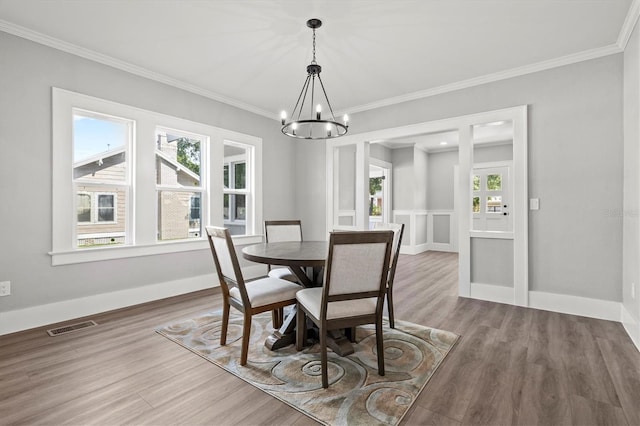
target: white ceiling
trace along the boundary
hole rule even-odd
[[[308,18],[321,18],[324,24],[317,32],[317,61],[323,68],[322,77],[330,100],[337,113],[354,112],[558,65],[620,52],[631,30],[631,15],[639,8],[637,0],[242,0],[0,0],[0,30],[27,38],[190,90],[275,119],[282,109],[292,109],[306,76],[306,65],[311,61],[311,31],[305,24]]]

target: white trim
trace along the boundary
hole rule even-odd
[[[529,307],[549,311],[612,321],[621,322],[622,316],[621,307],[621,303],[617,302],[563,294],[534,291],[529,291]]]
[[[636,318],[628,311],[624,305],[622,305],[622,317],[621,322],[627,333],[635,345],[640,352],[640,320]]]
[[[492,231],[470,231],[468,235],[472,238],[497,239],[505,239],[514,240],[514,232]]]
[[[630,6],[624,22],[620,31],[617,41],[616,45],[624,51],[628,43],[634,28],[640,16],[640,0],[634,0]]]
[[[502,286],[490,284],[477,283],[471,282],[470,285],[470,297],[476,299],[484,300],[499,303],[503,303],[513,305],[514,303],[514,288],[512,287]]]
[[[214,273],[165,282],[113,292],[84,297],[10,311],[0,312],[0,335],[16,332],[96,314],[104,312],[189,293],[205,289],[214,288],[219,286],[215,272]],[[267,266],[260,264],[253,264],[241,267],[244,278],[249,279],[265,276],[267,272]]]
[[[90,296],[16,310],[12,311],[0,312],[0,335],[11,333],[86,316],[179,295],[213,287],[218,285],[214,274],[209,274],[171,281],[119,291]]]

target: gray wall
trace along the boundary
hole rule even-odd
[[[428,194],[428,210],[454,210],[454,167],[458,162],[458,150],[454,151],[438,152],[429,153],[428,164],[428,176],[426,182]]]
[[[623,62],[621,53],[605,57],[391,106],[352,115],[350,132],[358,133],[494,110],[525,104],[529,104],[529,194],[531,198],[540,198],[540,211],[529,212],[529,290],[573,295],[615,301],[622,301],[622,217],[605,214],[610,209],[622,209],[623,166],[622,105]],[[405,197],[394,183],[394,209],[407,208],[404,204]],[[324,202],[319,210],[325,211]]]
[[[408,148],[394,149],[391,154],[393,167],[392,191],[393,203],[392,210],[410,210],[414,208],[414,187],[415,183],[414,176],[414,147],[406,147]]]
[[[620,214],[623,218],[624,225],[623,266],[623,304],[627,311],[635,316],[636,322],[640,317],[640,173],[640,29],[637,23],[624,54],[624,201],[624,206]],[[635,300],[632,296],[632,286],[635,286]]]
[[[388,162],[392,162],[392,150],[380,144],[374,143],[370,145],[370,157],[374,158]]]
[[[421,210],[427,210],[428,192],[428,188],[426,184],[428,177],[428,154],[424,151],[414,147],[413,174],[413,178],[414,192],[412,209]]]
[[[264,218],[287,218],[296,216],[296,208],[292,196],[296,174],[293,166],[295,157],[294,142],[281,135],[277,122],[203,97],[0,32],[0,163],[0,218],[2,243],[0,247],[0,280],[12,280],[12,296],[0,298],[0,311],[5,311],[212,273],[213,264],[208,250],[52,267],[49,252],[52,247],[51,174],[51,86],[57,87],[248,134],[263,138],[263,156]]]

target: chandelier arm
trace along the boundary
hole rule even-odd
[[[300,117],[304,107],[304,103],[306,102],[307,94],[310,86],[309,81],[311,77],[311,75],[307,75],[306,86],[302,89],[304,90],[304,94],[301,93],[302,97],[302,102],[298,111],[297,121],[298,120],[300,120]]]
[[[331,115],[333,121],[336,121],[336,119],[331,105],[325,90],[323,83],[319,74],[318,75],[318,79],[320,83],[324,96],[330,111]]]
[[[315,84],[315,80],[316,74],[313,74],[312,77],[311,83],[312,85],[310,109],[310,113],[309,117],[313,117],[314,112]]]
[[[303,93],[305,93],[305,88],[308,86],[310,75],[307,75],[307,77],[304,83],[294,108],[292,111],[291,117],[293,118],[297,109],[301,99],[303,99]],[[300,113],[298,114],[298,118],[299,120]],[[302,110],[302,106],[301,105],[300,111]],[[304,104],[304,99],[303,102]]]

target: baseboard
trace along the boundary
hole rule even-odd
[[[593,318],[621,322],[622,317],[620,302],[609,301],[570,295],[533,291],[529,291],[529,307],[544,310],[588,317]]]
[[[101,294],[5,312],[0,312],[0,335],[16,332],[108,311],[175,296],[218,286],[218,281],[214,273],[193,277],[108,293]],[[248,279],[266,275],[267,269],[266,265],[255,264],[242,266],[243,276]]]
[[[638,350],[640,351],[640,319],[636,318],[628,311],[624,305],[622,307],[622,324],[628,334]]]
[[[458,251],[454,248],[453,244],[447,243],[430,243],[429,246],[429,251],[453,252],[457,252]]]
[[[479,283],[471,283],[470,290],[470,297],[476,299],[484,300],[493,302],[509,304],[514,304],[514,291],[513,287],[502,286]]]
[[[212,273],[180,280],[171,281],[140,287],[108,293],[90,296],[5,312],[0,312],[0,335],[11,333],[91,315],[112,310],[197,291],[217,286],[217,281]]]
[[[406,245],[402,245],[400,249],[400,253],[402,254],[406,254],[415,255],[429,250],[429,244],[425,243],[424,244],[414,245],[415,246]]]

